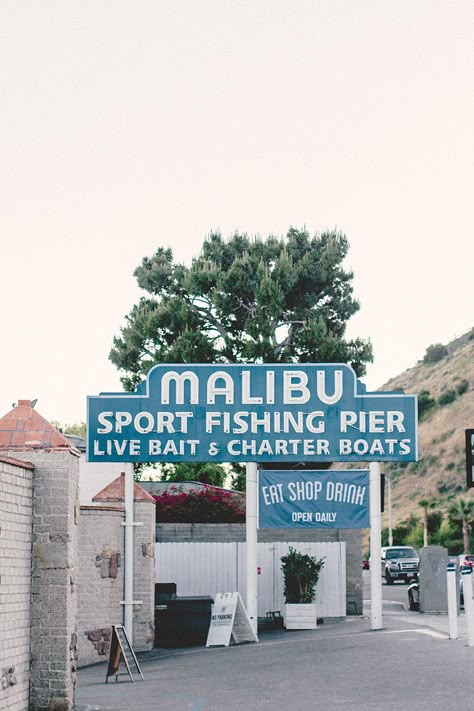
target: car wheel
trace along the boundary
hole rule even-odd
[[[392,585],[394,581],[392,577],[388,571],[386,571],[385,574],[386,583],[389,585]]]
[[[419,607],[419,605],[418,601],[415,601],[413,591],[410,590],[408,594],[409,602],[409,607],[410,611],[418,611]]]

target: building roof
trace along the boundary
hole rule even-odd
[[[66,433],[65,431],[64,436],[71,444],[73,446],[77,449],[82,452],[86,452],[86,440],[82,437],[78,435]]]
[[[119,477],[115,479],[93,497],[92,502],[100,502],[125,501],[125,473],[122,472]],[[136,482],[134,482],[134,501],[149,501],[154,503],[155,501],[152,496],[148,493]]]
[[[12,450],[45,449],[43,450],[66,449],[78,453],[70,441],[42,416],[35,409],[31,400],[19,400],[18,404],[14,406],[12,410],[0,418],[0,449]]]
[[[233,495],[237,498],[245,498],[245,492],[241,492],[233,490],[226,489],[197,481],[150,481],[142,480],[140,483],[141,487],[154,496],[159,496],[166,491],[170,493],[188,493],[193,490],[213,490],[222,491]]]

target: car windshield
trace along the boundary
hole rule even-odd
[[[405,558],[418,558],[417,554],[415,550],[411,548],[405,549],[402,548],[398,549],[393,549],[386,552],[386,559]]]

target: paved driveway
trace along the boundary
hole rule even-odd
[[[410,707],[420,711],[441,711],[472,706],[472,690],[466,680],[474,663],[474,648],[467,646],[465,639],[449,640],[443,628],[447,621],[407,612],[399,614],[392,611],[384,617],[384,630],[371,632],[369,618],[348,618],[340,622],[322,625],[315,631],[272,631],[261,635],[258,643],[215,648],[159,649],[138,656],[145,679],[131,683],[125,675],[117,683],[112,679],[105,685],[106,664],[80,669],[76,711],[106,710],[125,711],[305,711],[309,709],[346,709],[350,711],[393,711]]]

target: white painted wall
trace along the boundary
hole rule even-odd
[[[79,493],[81,505],[91,505],[93,497],[120,475],[124,468],[124,464],[118,463],[103,463],[87,462],[85,453],[81,453],[79,468]]]
[[[245,543],[202,542],[198,543],[157,543],[155,557],[155,582],[176,582],[178,596],[209,595],[213,597],[219,592],[240,592],[245,605],[246,586]],[[346,613],[346,551],[344,542],[279,542],[275,543],[259,543],[257,549],[257,564],[261,571],[258,576],[258,617],[264,617],[267,611],[284,611],[283,579],[280,567],[280,558],[288,552],[289,546],[318,558],[325,557],[325,563],[318,583],[316,601],[318,617],[344,617]]]

